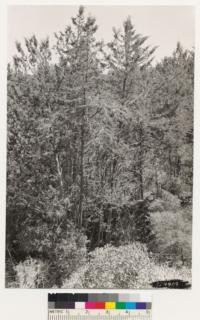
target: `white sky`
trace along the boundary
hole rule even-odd
[[[148,42],[154,46],[159,46],[155,54],[155,59],[158,61],[166,55],[170,55],[175,48],[178,41],[187,49],[191,49],[194,45],[194,19],[195,9],[191,6],[86,6],[86,13],[90,13],[96,17],[99,28],[96,35],[98,40],[103,39],[107,42],[112,39],[112,27],[114,26],[118,28],[122,27],[122,24],[125,18],[130,15],[137,32],[150,37]],[[7,49],[8,61],[11,61],[12,56],[16,53],[15,45],[15,41],[23,41],[23,38],[35,34],[38,39],[42,39],[49,35],[51,43],[53,43],[53,33],[62,30],[71,22],[71,17],[77,13],[78,6],[41,6],[32,6],[10,6],[8,9],[8,34]]]

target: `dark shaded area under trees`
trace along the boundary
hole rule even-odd
[[[16,43],[18,53],[14,57],[13,64],[8,64],[8,146],[7,169],[7,228],[6,251],[7,286],[45,287],[60,286],[79,269],[98,258],[98,248],[105,248],[106,253],[112,245],[117,257],[122,245],[128,249],[136,242],[135,250],[144,251],[156,264],[178,269],[191,267],[192,180],[194,51],[184,50],[179,42],[172,56],[166,57],[156,65],[152,64],[155,49],[146,45],[148,38],[137,33],[129,17],[125,21],[121,32],[113,28],[113,40],[107,44],[97,41],[95,37],[97,27],[95,18],[85,16],[84,9],[80,7],[78,13],[72,20],[72,24],[56,35],[56,44],[52,50],[47,39],[39,43],[35,36],[25,40],[25,46]],[[119,287],[126,287],[126,282],[122,283],[115,280]],[[27,280],[31,274],[35,276],[34,280]],[[57,63],[51,56],[56,53]],[[143,282],[137,285],[145,286]]]

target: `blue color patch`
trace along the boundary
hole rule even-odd
[[[140,303],[136,303],[136,309],[146,309],[146,303],[142,302],[138,302]]]

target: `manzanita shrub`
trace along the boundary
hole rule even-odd
[[[63,287],[68,287],[72,285],[72,279],[79,282],[73,284],[76,287],[101,288],[140,288],[147,283],[151,272],[152,267],[152,263],[149,258],[146,246],[142,244],[136,242],[125,246],[121,246],[117,248],[113,246],[106,246],[102,248],[99,248],[94,251],[90,253],[90,260],[88,264],[83,273],[81,268],[79,271],[79,277],[73,275],[69,282],[70,283],[65,282]]]
[[[150,254],[145,245],[135,242],[135,243],[123,246],[117,248],[113,246],[107,246],[97,249],[90,254],[90,259],[88,263],[81,267],[63,282],[63,288],[120,288],[151,288],[154,281],[158,281],[178,279],[191,282],[191,270],[186,267],[178,268],[165,265],[156,264],[152,255]]]

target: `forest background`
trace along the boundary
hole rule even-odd
[[[147,37],[138,34],[129,18],[125,20],[122,31],[113,30],[113,39],[108,45],[95,40],[95,35],[97,28],[95,18],[84,16],[84,11],[81,6],[78,13],[72,20],[72,25],[56,35],[56,45],[51,49],[48,39],[39,43],[35,36],[25,40],[25,46],[17,43],[18,54],[14,58],[14,64],[8,64],[8,154],[7,177],[7,286],[27,287],[92,287],[147,288],[153,281],[174,278],[191,280],[190,270],[191,266],[192,185],[194,50],[186,50],[178,43],[172,56],[164,58],[160,63],[152,65],[155,48],[146,45]],[[52,52],[56,52],[58,59],[56,63],[51,61]]]

